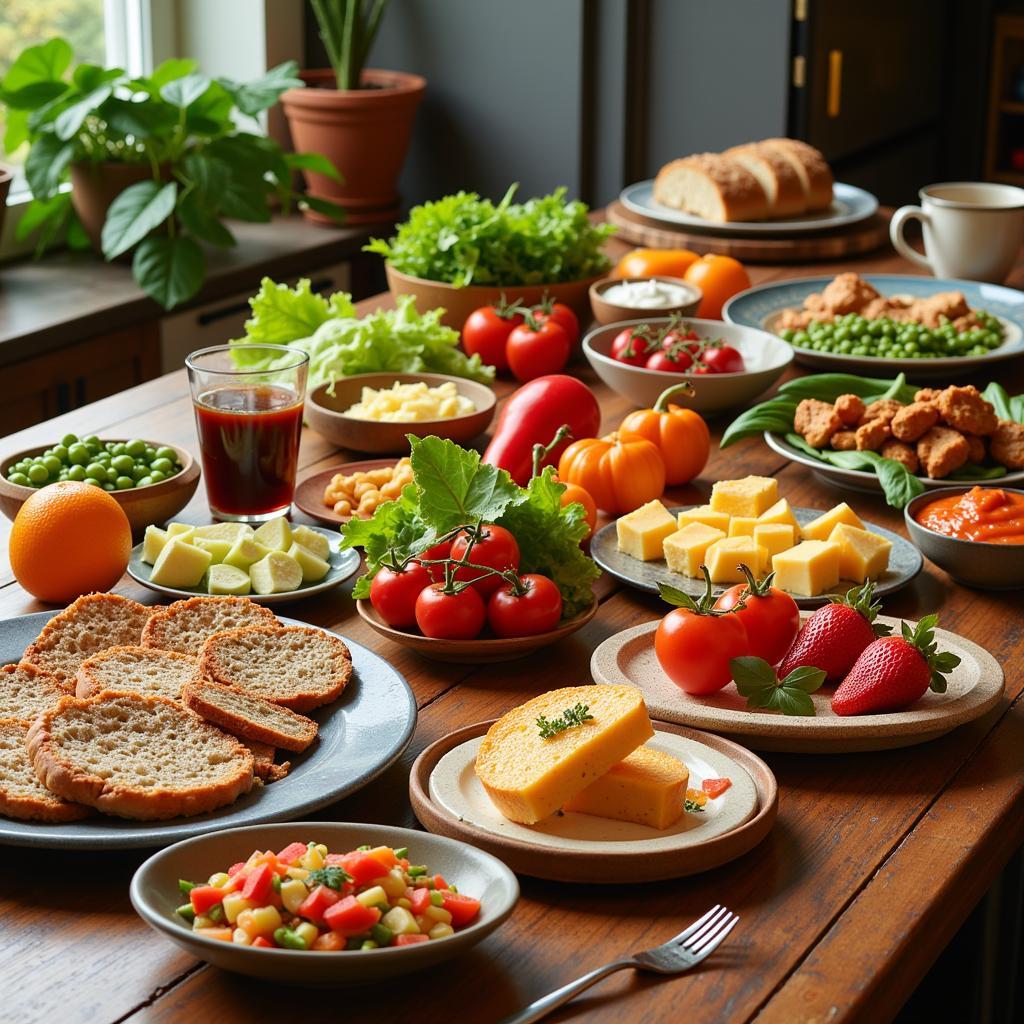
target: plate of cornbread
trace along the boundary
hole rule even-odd
[[[791,594],[801,607],[816,607],[871,579],[876,597],[891,593],[910,583],[923,567],[922,555],[914,545],[896,533],[863,521],[846,501],[826,510],[793,507],[779,494],[777,479],[752,475],[741,479],[716,482],[707,505],[667,508],[660,500],[651,501],[598,531],[591,540],[591,556],[607,572],[631,586],[657,594],[659,581],[699,598],[706,586],[701,566],[706,566],[716,594],[746,579],[738,567],[746,564],[757,579],[774,572],[774,585]]]
[[[770,769],[758,758],[737,743],[673,724],[651,721],[641,690],[630,684],[571,686],[543,693],[510,710],[498,720],[469,726],[437,741],[419,755],[410,775],[410,796],[416,816],[429,831],[464,840],[499,857],[517,872],[551,880],[609,884],[667,879],[705,871],[742,855],[763,839],[773,825],[777,810],[777,787]]]

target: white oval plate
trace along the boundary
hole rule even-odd
[[[360,554],[353,550],[340,550],[340,534],[336,531],[317,526],[308,527],[327,538],[330,548],[330,572],[321,580],[314,583],[304,584],[294,591],[264,595],[252,593],[247,595],[253,602],[264,605],[274,605],[288,603],[325,592],[342,583],[358,570],[360,563]],[[207,591],[201,588],[175,588],[153,583],[150,577],[153,567],[142,560],[143,543],[133,547],[127,570],[132,579],[151,590],[181,599],[199,596],[209,596]]]
[[[817,213],[766,221],[736,222],[714,222],[664,205],[653,199],[654,178],[627,186],[620,194],[619,198],[624,207],[639,215],[665,223],[682,226],[694,231],[717,235],[780,235],[822,232],[863,221],[874,215],[878,208],[878,200],[873,194],[850,184],[835,183],[833,189],[833,203],[829,209]]]
[[[495,808],[475,773],[475,761],[483,736],[466,741],[444,755],[430,776],[429,791],[431,800],[459,820],[503,838],[531,844],[536,847],[590,854],[619,853],[626,843],[639,855],[695,846],[729,832],[751,819],[759,808],[755,784],[744,768],[726,755],[692,739],[659,730],[646,745],[681,759],[690,771],[689,788],[699,789],[704,778],[728,777],[733,785],[714,801],[709,799],[704,812],[686,812],[676,824],[664,830],[575,812],[563,812],[530,827],[508,820]]]

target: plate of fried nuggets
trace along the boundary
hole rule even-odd
[[[1024,469],[1024,425],[999,418],[992,404],[973,386],[952,386],[943,389],[923,388],[917,391],[911,404],[885,398],[868,403],[855,394],[840,395],[833,403],[804,398],[798,405],[794,417],[794,429],[812,448],[842,451],[870,451],[901,463],[912,473],[930,481],[942,481],[970,465],[1003,467],[1011,474]]]

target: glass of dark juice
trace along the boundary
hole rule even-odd
[[[186,358],[209,506],[214,518],[231,521],[260,522],[289,513],[295,485],[309,357],[306,353],[282,345],[246,345],[242,348],[223,345],[198,350]],[[247,369],[255,363],[263,369]]]

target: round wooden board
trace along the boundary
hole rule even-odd
[[[306,514],[315,519],[326,524],[339,525],[346,523],[351,519],[351,515],[340,516],[332,508],[324,504],[323,497],[326,487],[334,476],[340,473],[347,475],[357,472],[365,472],[375,469],[393,466],[397,463],[398,458],[382,458],[342,464],[316,473],[301,481],[296,487],[293,499],[295,505]]]
[[[653,641],[660,619],[624,630],[601,643],[592,654],[591,669],[594,682],[609,684],[631,683],[640,689],[653,717],[722,733],[760,750],[800,753],[847,753],[899,748],[927,742],[985,714],[1003,698],[1004,673],[997,661],[979,645],[946,630],[934,630],[939,651],[951,651],[961,657],[961,664],[949,674],[946,694],[927,692],[911,710],[881,714],[841,717],[831,711],[830,700],[834,687],[828,686],[811,695],[816,714],[812,717],[795,717],[772,712],[750,710],[733,684],[703,698],[685,693],[668,678],[657,661]],[[878,621],[891,625],[899,636],[901,620],[879,615]]]
[[[455,747],[486,732],[494,722],[472,724],[436,741],[421,752],[411,767],[409,793],[416,819],[430,832],[465,841],[503,860],[514,872],[553,881],[598,884],[642,883],[686,876],[707,871],[742,856],[765,838],[775,824],[778,808],[778,786],[770,769],[761,759],[737,743],[703,732],[655,720],[655,729],[695,740],[727,756],[741,766],[754,781],[759,806],[754,816],[737,828],[698,845],[637,855],[635,843],[624,842],[621,854],[576,852],[536,846],[500,836],[455,817],[430,800],[429,779],[441,758]]]
[[[838,259],[871,251],[887,243],[889,216],[880,212],[859,223],[825,233],[785,237],[752,237],[716,235],[711,231],[698,233],[680,227],[674,228],[665,223],[634,213],[615,200],[606,207],[607,220],[618,228],[616,238],[638,245],[655,248],[685,248],[702,254],[711,253],[728,255],[744,261],[772,263]]]

